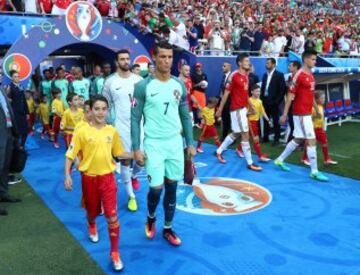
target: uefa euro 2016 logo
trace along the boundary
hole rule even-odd
[[[101,32],[102,28],[102,20],[101,16],[99,12],[93,5],[88,2],[82,1],[78,1],[72,3],[68,8],[66,12],[66,24],[69,31],[74,38],[83,42],[88,42],[93,40],[97,38]]]
[[[184,184],[179,184],[177,194],[177,209],[194,214],[219,216],[223,216],[245,214],[262,209],[271,203],[272,198],[271,194],[268,190],[261,186],[251,182],[243,180],[230,178],[204,178],[200,177],[194,181],[192,186]]]

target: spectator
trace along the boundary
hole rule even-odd
[[[300,28],[299,27],[296,31],[294,38],[293,36],[293,41],[291,49],[296,53],[298,54],[302,54],[304,50],[305,38]]]
[[[54,15],[65,15],[66,10],[68,6],[72,3],[72,0],[54,0],[51,14]]]
[[[316,35],[315,33],[311,31],[308,36],[308,37],[305,42],[304,47],[305,51],[315,51],[316,49],[316,39],[315,35]]]
[[[233,49],[233,50],[238,51],[239,49],[239,42],[238,44],[240,37],[240,33],[242,32],[242,28],[240,26],[240,22],[239,20],[235,20],[234,25],[232,29],[231,36],[231,41]]]
[[[251,43],[251,51],[252,51],[254,55],[259,55],[264,39],[265,41],[266,35],[261,24],[257,24],[259,25],[256,25],[254,36],[254,41],[255,42]],[[251,90],[252,89],[248,90],[251,91]]]
[[[320,30],[317,34],[317,36],[315,40],[315,50],[320,54],[322,54],[323,53],[324,43],[325,42],[323,33]]]
[[[19,134],[21,146],[25,147],[25,143],[29,132],[28,125],[27,121],[29,116],[29,112],[28,107],[26,101],[24,90],[20,83],[19,73],[14,70],[10,71],[10,76],[12,81],[9,87],[8,92],[8,97],[11,104],[12,109],[14,113],[14,116]]]
[[[290,51],[293,41],[293,39],[294,33],[288,28],[286,28],[285,31],[285,37],[287,41],[287,43],[284,48],[284,52],[287,53]]]
[[[28,13],[37,13],[37,0],[24,0],[25,12]]]
[[[287,43],[287,40],[284,34],[285,34],[283,29],[280,29],[277,36],[275,36],[274,41],[274,49],[275,57],[277,57],[284,54],[284,49]]]
[[[280,135],[279,115],[279,111],[280,105],[283,99],[286,92],[286,85],[283,73],[276,70],[276,60],[273,58],[268,58],[266,64],[266,69],[267,71],[264,75],[262,79],[261,92],[261,98],[263,102],[265,110],[268,116],[272,119],[274,127],[274,140],[273,145],[277,145],[279,143]],[[264,120],[264,129],[263,142],[269,142],[269,136],[270,128],[268,123]]]
[[[186,50],[189,50],[189,42],[187,38],[186,25],[177,19],[174,23],[174,28],[173,28],[178,37],[178,45],[182,48]]]
[[[105,17],[109,16],[111,4],[111,0],[98,0],[94,3],[98,10],[101,15],[101,16],[105,16]]]
[[[204,27],[201,21],[200,22],[200,17],[198,14],[196,17],[195,15],[194,22],[194,28],[196,28],[198,35],[198,39],[203,39],[204,37]]]
[[[214,28],[209,32],[208,39],[210,43],[211,56],[212,55],[218,56],[220,55],[224,55],[225,45],[225,41],[226,35],[224,31],[222,29],[221,31],[220,22],[219,20],[215,21]]]
[[[18,138],[18,134],[16,126],[16,120],[10,103],[4,91],[0,88],[0,202],[9,202],[14,203],[22,201],[9,195],[8,189],[9,181],[9,170],[13,152],[14,141]],[[7,215],[8,213],[4,207],[0,206],[0,215]]]
[[[20,12],[24,12],[24,9],[22,0],[9,0],[9,5],[12,9],[14,11]]]
[[[51,14],[52,9],[53,5],[53,4],[52,0],[39,0],[40,12],[43,14]]]
[[[187,36],[189,43],[190,47],[190,51],[194,53],[198,46],[198,35],[197,30],[193,25],[193,23],[191,19],[187,20],[186,29]]]
[[[269,57],[275,57],[275,52],[274,37],[271,33],[268,38],[264,40],[260,51],[262,56]]]
[[[248,22],[245,24],[244,30],[243,30],[240,35],[239,48],[240,51],[251,51],[251,44],[255,42],[254,35],[252,28]]]

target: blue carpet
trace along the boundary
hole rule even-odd
[[[309,169],[298,166],[290,165],[292,172],[281,172],[272,163],[264,164],[264,170],[261,174],[247,170],[245,160],[237,158],[233,151],[227,151],[224,156],[228,161],[227,165],[219,164],[213,156],[214,146],[204,145],[205,153],[196,157],[197,171],[201,184],[194,188],[195,196],[191,187],[180,185],[178,192],[178,207],[186,210],[177,210],[174,227],[181,237],[184,244],[178,248],[171,247],[164,241],[159,233],[153,241],[148,241],[144,234],[144,223],[146,215],[146,197],[147,187],[145,174],[141,175],[141,190],[137,193],[139,208],[137,213],[129,213],[126,209],[127,202],[124,187],[119,182],[119,213],[121,224],[121,234],[120,247],[125,267],[124,274],[262,274],[360,274],[360,208],[359,203],[360,181],[329,174],[330,183],[317,183],[309,178]],[[112,272],[108,256],[109,246],[108,235],[105,221],[103,217],[98,218],[100,240],[99,244],[91,244],[87,238],[85,212],[79,207],[80,197],[80,188],[79,175],[75,173],[75,189],[70,193],[63,190],[63,177],[64,147],[58,150],[54,149],[49,142],[35,138],[42,150],[31,151],[24,175],[29,183],[46,204],[107,274]],[[158,230],[162,227],[162,205],[158,210]],[[226,189],[217,199],[216,194],[221,188]]]

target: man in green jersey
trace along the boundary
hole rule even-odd
[[[102,75],[95,78],[93,82],[93,93],[96,94],[102,94],[102,92],[105,80],[111,73],[111,67],[110,63],[106,62],[107,63],[103,63],[102,68]]]
[[[80,96],[83,96],[85,100],[89,100],[90,96],[90,81],[86,78],[84,78],[82,69],[80,67],[76,67],[74,70],[75,81],[74,79],[74,81],[70,83],[70,91]]]
[[[187,94],[183,83],[175,77],[171,76],[171,71],[173,60],[173,53],[172,46],[166,42],[162,42],[157,45],[154,51],[154,60],[156,64],[156,69],[155,74],[149,76],[135,85],[134,98],[134,105],[131,115],[131,131],[133,151],[136,162],[140,165],[145,164],[148,175],[150,186],[147,198],[148,214],[145,230],[146,235],[149,239],[153,239],[155,235],[155,212],[160,199],[163,186],[165,190],[165,193],[163,202],[165,221],[163,232],[163,237],[171,244],[177,246],[181,245],[181,240],[172,229],[172,223],[176,206],[176,197],[177,181],[183,179],[184,173],[184,162],[183,143],[182,132],[184,135],[187,147],[187,153],[189,157],[195,156],[196,152],[193,146],[193,138],[191,120],[188,109],[187,100]],[[142,116],[144,116],[144,154],[140,149],[140,127]]]
[[[52,82],[51,75],[49,69],[45,69],[44,71],[43,69],[43,74],[44,78],[40,83],[40,90],[41,96],[46,96],[48,101],[49,106],[51,102],[51,88]]]
[[[69,107],[67,102],[66,98],[69,92],[69,82],[65,77],[65,71],[62,67],[58,67],[56,70],[57,78],[54,80],[53,80],[51,88],[56,88],[60,89],[61,93],[61,98],[63,102],[67,108]]]

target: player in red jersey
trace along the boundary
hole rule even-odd
[[[249,102],[248,86],[249,87],[248,73],[250,65],[250,60],[248,54],[241,54],[237,56],[236,62],[239,68],[238,71],[232,73],[229,77],[228,82],[226,85],[224,96],[223,96],[218,110],[215,116],[220,117],[228,96],[231,95],[230,100],[230,109],[232,133],[227,136],[219,148],[217,149],[216,154],[217,159],[222,163],[226,163],[222,156],[222,152],[240,136],[242,141],[241,144],[249,169],[256,171],[261,171],[262,168],[253,163],[249,139],[248,112],[248,106],[252,110],[251,104]]]
[[[310,163],[311,169],[310,177],[320,181],[328,181],[327,177],[318,171],[317,164],[316,141],[312,119],[312,108],[314,107],[318,115],[319,111],[314,97],[315,89],[315,80],[311,70],[316,64],[317,51],[307,51],[302,54],[303,66],[294,76],[292,81],[292,85],[289,90],[283,114],[280,118],[280,124],[284,124],[292,101],[293,101],[293,107],[292,107],[294,126],[294,139],[289,142],[283,152],[274,162],[278,166],[284,171],[288,171],[291,169],[284,164],[284,160],[303,142],[306,142],[306,148]]]

